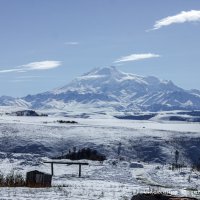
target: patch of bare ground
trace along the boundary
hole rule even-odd
[[[133,196],[131,200],[197,200],[196,198],[184,197],[178,197],[170,195],[164,194],[138,194],[134,196]]]

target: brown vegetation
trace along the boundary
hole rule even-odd
[[[144,194],[138,194],[134,196],[133,196],[131,200],[197,200],[196,198],[184,197],[178,197],[166,194],[162,194],[158,193],[158,194],[151,193],[148,193]]]
[[[102,154],[100,154],[97,150],[93,150],[89,148],[84,148],[77,151],[76,150],[75,146],[72,151],[70,150],[69,149],[69,153],[65,155],[59,157],[55,157],[55,159],[64,159],[77,160],[81,160],[83,159],[97,161],[102,161],[106,160],[106,156]]]
[[[12,172],[7,175],[6,176],[1,173],[0,174],[0,187],[24,187],[26,184],[25,180],[21,174]]]

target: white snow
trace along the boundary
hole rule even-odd
[[[85,144],[92,145],[100,150],[101,145],[105,146],[105,151],[109,152],[108,159],[102,163],[95,161],[89,161],[89,166],[82,166],[82,177],[78,179],[78,166],[55,165],[54,169],[55,173],[52,184],[53,188],[1,188],[0,193],[0,199],[23,199],[44,199],[48,200],[53,199],[68,199],[72,200],[83,199],[122,200],[131,199],[131,196],[140,192],[166,192],[178,195],[192,196],[200,198],[200,172],[192,171],[190,165],[180,170],[171,171],[170,161],[165,164],[143,161],[138,157],[132,158],[133,151],[128,149],[132,145],[140,144],[140,140],[151,145],[151,141],[170,141],[174,138],[188,138],[196,140],[200,138],[200,123],[177,122],[161,121],[159,117],[149,121],[120,120],[101,115],[97,118],[93,116],[87,119],[79,118],[68,118],[59,116],[39,117],[28,117],[6,116],[5,111],[1,107],[0,126],[0,137],[1,147],[5,147],[0,154],[0,171],[7,174],[14,170],[15,173],[20,172],[25,176],[27,171],[36,169],[45,172],[50,173],[50,165],[42,162],[49,159],[44,154],[50,150],[41,149],[42,155],[27,153],[20,153],[8,152],[9,149],[22,147],[22,149],[29,145],[38,144],[42,145],[51,149],[54,148],[60,156],[61,151],[69,149],[67,145],[84,147]],[[122,142],[123,152],[127,151],[120,161],[116,154],[116,150],[118,142]],[[60,124],[56,121],[61,119],[64,120],[75,120],[79,124]],[[163,146],[163,152],[170,156],[173,150]],[[161,116],[167,115],[164,111]],[[134,169],[130,166],[134,163]]]

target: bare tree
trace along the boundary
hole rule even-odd
[[[121,146],[122,145],[121,142],[118,144],[118,148],[117,151],[119,157],[122,149]]]
[[[177,149],[175,152],[175,162],[176,166],[177,166],[179,158],[179,151]]]

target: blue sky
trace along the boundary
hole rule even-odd
[[[143,75],[154,75],[162,79],[169,79],[181,87],[188,89],[194,88],[200,89],[200,0],[170,0],[166,1],[154,0],[43,0],[0,0],[0,91],[0,95],[23,96],[29,94],[33,94],[49,90],[66,84],[74,78],[96,67],[101,67],[115,65],[122,71]]]

